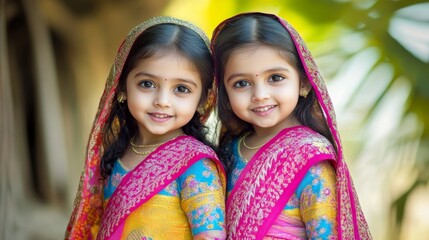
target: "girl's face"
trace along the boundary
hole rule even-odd
[[[241,119],[253,125],[256,131],[273,131],[277,132],[284,128],[299,125],[297,119],[293,116],[293,112],[297,104],[300,90],[300,84],[299,73],[295,66],[282,55],[279,50],[266,46],[259,45],[241,48],[232,52],[225,66],[224,83],[230,102],[233,112]]]
[[[192,63],[185,57],[179,54],[173,52],[162,56],[156,56],[139,60],[136,65],[129,73],[126,80],[126,94],[128,107],[131,114],[136,120],[138,124],[140,134],[144,140],[151,139],[151,141],[158,140],[165,140],[172,136],[182,133],[182,127],[191,120],[198,106],[202,91],[202,84],[200,76],[194,69]]]

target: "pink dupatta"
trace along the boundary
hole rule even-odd
[[[260,149],[252,158],[241,173],[234,186],[229,196],[226,204],[228,232],[230,239],[262,239],[281,212],[288,201],[311,166],[322,160],[335,159],[335,152],[330,142],[319,134],[307,127],[303,126],[295,127],[284,129]]]
[[[225,176],[222,165],[213,150],[190,136],[181,136],[164,144],[159,147],[135,168],[124,177],[115,191],[109,200],[102,218],[101,224],[97,239],[118,239],[114,236],[119,236],[122,232],[123,224],[128,215],[184,173],[192,164],[201,159],[206,158],[210,159],[215,162],[219,171],[223,186],[225,186]]]
[[[218,25],[213,34],[212,41],[213,46],[218,34],[227,23],[244,15],[263,15],[277,20],[290,34],[305,69],[306,74],[316,95],[326,121],[332,134],[337,148],[336,153],[330,143],[321,136],[305,127],[297,127],[283,130],[256,153],[241,174],[228,198],[226,207],[227,215],[227,228],[230,239],[262,239],[289,199],[310,166],[322,160],[334,160],[337,182],[336,186],[337,192],[337,227],[338,239],[372,239],[370,232],[359,203],[343,154],[342,146],[336,122],[335,112],[324,81],[312,56],[298,32],[286,21],[275,15],[262,13],[243,13],[230,18]],[[304,149],[309,146],[314,146],[310,149]],[[291,142],[289,138],[295,138]]]
[[[192,24],[172,17],[163,16],[150,19],[133,28],[119,47],[114,63],[111,68],[93,125],[88,142],[85,160],[85,166],[80,179],[79,186],[74,203],[73,209],[65,235],[65,239],[92,239],[97,233],[101,223],[101,233],[98,239],[106,239],[118,228],[129,213],[159,191],[163,186],[172,181],[198,158],[207,157],[215,161],[221,171],[221,179],[225,185],[224,172],[214,152],[204,147],[201,143],[190,137],[181,137],[162,146],[155,152],[151,154],[150,158],[129,174],[120,188],[121,194],[117,194],[110,200],[105,213],[103,213],[103,183],[100,171],[100,160],[103,152],[102,147],[103,129],[109,116],[112,106],[112,102],[117,100],[115,95],[121,73],[131,48],[138,36],[150,27],[160,24],[174,24],[186,27],[195,32],[202,38],[209,48],[209,41],[203,31]],[[214,81],[212,90],[203,108],[204,112],[201,117],[202,122],[207,119],[213,108],[216,91],[216,86]],[[156,178],[156,174],[162,174],[166,179]],[[155,159],[164,163],[166,165],[159,165],[155,163]],[[155,182],[147,182],[142,176],[149,178]],[[131,193],[141,193],[143,196],[136,197]],[[172,152],[171,149],[177,149],[177,153]],[[102,220],[103,215],[110,215]],[[149,169],[154,172],[145,173]]]

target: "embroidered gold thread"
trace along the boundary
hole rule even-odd
[[[190,29],[197,33],[204,41],[209,48],[209,40],[202,30],[196,27],[192,24],[181,20],[170,17],[157,17],[135,27],[129,34],[120,48],[111,69],[106,85],[106,90],[102,97],[100,103],[105,103],[98,108],[96,116],[97,122],[91,134],[89,147],[88,145],[89,152],[86,158],[88,161],[95,162],[91,159],[98,157],[99,147],[101,141],[99,136],[101,135],[100,130],[102,127],[107,114],[111,111],[112,100],[114,100],[114,95],[112,93],[116,88],[118,84],[118,80],[129,51],[136,38],[144,31],[148,28],[155,25],[165,23],[169,23],[181,25]],[[111,210],[109,208],[109,212],[115,212],[114,217],[106,222],[104,222],[100,228],[100,237],[110,236],[113,226],[117,224],[117,220],[125,210],[121,209]],[[95,221],[99,220],[101,216],[96,216],[93,209],[90,213],[85,213],[76,215],[76,218],[82,219],[88,215],[95,216]],[[94,169],[89,169],[89,176],[98,177],[95,173],[95,166]],[[83,189],[86,189],[89,184],[83,183],[83,176],[80,182]],[[75,205],[82,205],[88,203],[82,203],[80,198],[76,201]],[[84,190],[78,192],[78,194],[81,198]],[[81,231],[77,231],[77,234],[83,233],[86,229]],[[87,205],[81,208],[88,209]],[[100,198],[101,195],[95,197]],[[88,223],[89,227],[92,223]]]
[[[182,201],[183,208],[185,212],[190,210],[191,209],[196,209],[204,205],[211,205],[224,201],[222,197],[221,190],[218,191],[210,192],[202,194],[201,193],[196,196]]]

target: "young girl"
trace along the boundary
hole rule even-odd
[[[371,239],[370,233],[357,199],[350,175],[343,157],[340,139],[335,120],[335,113],[324,82],[310,53],[298,33],[285,21],[273,15],[260,13],[244,13],[226,20],[215,29],[212,41],[212,49],[217,69],[215,73],[219,86],[219,95],[218,112],[222,125],[220,142],[221,156],[225,161],[229,175],[227,188],[228,196],[226,206],[228,239]]]
[[[224,171],[220,162],[211,148],[204,144],[206,131],[202,124],[212,109],[215,89],[211,56],[207,39],[203,32],[189,23],[169,17],[158,17],[140,24],[131,31],[119,49],[107,81],[90,137],[87,152],[85,167],[66,234],[66,239],[150,239],[224,239],[226,235],[225,230],[224,193],[226,184]]]

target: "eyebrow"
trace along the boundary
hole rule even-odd
[[[235,73],[231,75],[231,77],[230,75],[226,81],[227,82],[228,82],[232,79],[237,77],[246,76],[246,74],[242,73]]]
[[[271,73],[271,72],[284,71],[290,72],[290,69],[286,67],[278,66],[279,67],[274,67],[266,70],[262,72],[262,74]],[[250,74],[240,73],[235,73],[228,77],[227,82],[228,82],[232,79],[238,77],[242,77]]]
[[[162,79],[164,77],[157,76],[153,74],[142,71],[140,71],[134,75],[134,79],[135,78],[139,76],[146,76],[152,78],[158,79]],[[190,79],[182,78],[171,78],[180,82],[182,82],[187,83],[192,85],[196,87],[198,87],[198,84],[194,81]]]

